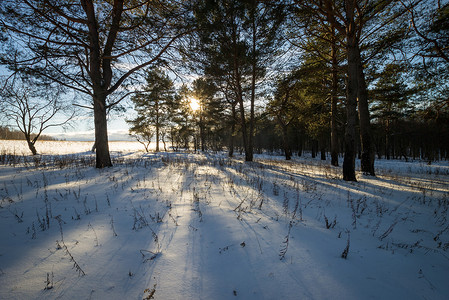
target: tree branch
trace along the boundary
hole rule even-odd
[[[160,58],[165,51],[170,47],[173,42],[182,36],[187,34],[193,31],[194,30],[190,30],[190,31],[183,32],[179,34],[174,37],[161,49],[157,55],[150,60],[133,68],[119,78],[115,84],[112,87],[108,89],[107,94],[108,95],[109,95],[113,92],[122,84],[124,80],[137,71],[151,64]]]

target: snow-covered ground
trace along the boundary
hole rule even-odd
[[[77,154],[91,152],[94,142],[78,141],[37,141],[35,145],[37,150],[40,155],[54,155]],[[31,153],[27,145],[26,141],[10,140],[0,140],[0,154],[7,153],[18,155],[30,155]],[[127,141],[113,141],[109,143],[110,152],[130,152],[141,151],[145,148],[140,143]]]
[[[316,299],[449,299],[449,164],[445,162],[428,165],[422,162],[376,161],[377,178],[358,174],[359,182],[346,182],[340,179],[341,169],[311,158],[297,158],[289,162],[275,156],[256,156],[255,162],[245,164],[241,158],[229,159],[223,154],[163,153],[143,153],[137,143],[110,143],[115,167],[98,170],[91,166],[94,156],[90,153],[91,143],[73,142],[42,142],[36,146],[42,155],[32,158],[20,142],[0,141],[0,299]]]

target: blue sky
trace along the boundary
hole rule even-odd
[[[89,112],[82,108],[75,108],[76,112],[77,116],[71,121],[69,126],[61,127],[50,127],[43,132],[44,135],[49,135],[61,140],[84,141],[94,141],[94,121]],[[133,140],[128,133],[129,126],[125,121],[126,118],[131,118],[134,111],[128,104],[127,106],[127,112],[119,114],[114,113],[109,116],[108,125],[108,135],[110,141],[114,141]],[[54,117],[54,123],[59,123],[66,119],[65,115],[61,114]],[[7,125],[14,129],[16,129],[13,124],[8,124],[9,122],[0,116],[0,125],[4,126]],[[0,66],[0,76],[3,77],[8,73],[4,67]],[[67,101],[72,101],[69,96]]]
[[[82,120],[76,120],[72,122],[71,126],[65,129],[61,128],[51,128],[44,132],[45,135],[49,135],[54,137],[60,139],[75,141],[94,141],[94,125],[93,118],[86,118]],[[125,122],[124,117],[115,116],[108,121],[108,136],[110,141],[135,140],[129,136],[128,131],[129,128],[127,123]]]

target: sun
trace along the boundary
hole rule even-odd
[[[191,97],[189,100],[189,104],[192,111],[195,112],[199,110],[200,108],[200,103],[198,99]]]

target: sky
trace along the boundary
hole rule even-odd
[[[68,126],[60,127],[50,127],[43,132],[44,135],[48,135],[60,140],[75,141],[94,141],[94,122],[93,117],[89,115],[83,108],[76,108],[76,116],[73,118]],[[132,118],[134,110],[129,103],[125,103],[127,110],[126,112],[119,115],[116,112],[109,116],[108,123],[108,135],[110,141],[122,141],[135,140],[129,136],[129,126],[124,119],[128,118]],[[66,117],[62,114],[58,114],[53,119],[56,124],[64,121]],[[0,125],[5,126],[11,126],[12,129],[18,129],[8,122],[8,120],[0,119]],[[4,67],[0,66],[0,76],[6,76],[7,72]],[[69,96],[68,101],[72,101]]]
[[[48,135],[60,140],[75,141],[93,141],[95,137],[94,134],[94,123],[93,118],[83,117],[85,118],[78,118],[73,121],[70,127],[65,129],[59,127],[51,128],[44,132],[45,135]],[[109,141],[122,141],[135,140],[129,136],[129,127],[125,120],[125,116],[113,116],[108,122],[108,135]]]
[[[44,135],[51,136],[59,140],[76,141],[94,141],[95,137],[94,124],[93,116],[86,109],[80,108],[75,108],[76,115],[70,122],[68,126],[50,127],[43,132]],[[133,141],[135,139],[129,135],[129,126],[125,120],[133,118],[135,112],[129,99],[122,100],[121,104],[126,108],[126,112],[119,113],[113,112],[108,117],[108,135],[109,141]],[[58,114],[53,119],[55,124],[63,122],[66,118],[65,114]],[[18,129],[12,125],[14,124],[8,124],[8,120],[2,120],[0,117],[0,126],[10,125],[12,129]],[[186,82],[190,82],[198,76],[189,75],[183,80]],[[8,73],[4,67],[0,66],[0,77],[4,76]],[[180,86],[180,83],[168,72],[169,76],[174,80],[176,86]],[[72,102],[71,96],[67,96],[67,101]]]

